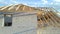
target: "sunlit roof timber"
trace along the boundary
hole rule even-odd
[[[14,5],[4,6],[0,7],[0,13],[1,11],[4,12],[27,12],[36,11],[40,11],[45,9],[46,11],[46,7],[31,7],[26,5],[20,4],[16,4]],[[49,9],[48,7],[47,9]]]
[[[35,8],[36,7],[31,7],[21,4],[14,4],[16,5],[12,5],[0,7],[0,11],[5,12],[27,12],[30,11],[28,12],[32,11],[40,10]]]

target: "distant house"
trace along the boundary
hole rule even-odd
[[[50,10],[46,10],[46,8],[43,8],[43,10],[38,8],[30,7],[22,4],[17,4],[17,5],[3,6],[3,7],[0,7],[0,34],[40,34],[40,32],[49,32],[49,30],[46,31],[40,31],[40,29],[44,28],[44,27],[48,27],[49,26],[50,27],[50,26],[53,26],[54,27],[54,26],[60,26],[59,22],[60,23],[60,18],[58,16],[56,16],[56,13],[54,13],[51,9]],[[44,33],[41,33],[41,34],[44,34]],[[45,33],[45,34],[47,34],[47,33]],[[59,30],[59,29],[58,29]],[[51,31],[52,31],[52,30]],[[39,31],[39,32],[38,32]],[[50,33],[51,33],[51,32]]]

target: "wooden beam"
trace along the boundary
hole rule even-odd
[[[18,5],[16,9],[16,12],[20,7],[21,5]]]
[[[57,18],[56,15],[53,14],[55,13],[51,12],[50,13],[55,19],[59,24],[60,22],[60,20],[57,15]]]
[[[3,10],[11,6],[10,4],[10,6],[6,6],[0,9],[1,10]]]
[[[45,23],[45,24],[50,25],[48,22],[48,21],[45,16],[44,14],[43,16]]]
[[[50,21],[48,22],[50,25],[51,27],[52,25],[55,26],[54,22],[52,21],[48,14],[46,14],[46,17],[49,19],[46,21]]]
[[[38,25],[39,27],[37,28],[42,28],[44,25],[44,23],[42,19],[41,20],[42,16],[41,14],[40,16],[38,16],[40,19],[40,21],[38,21]]]
[[[53,19],[51,20],[55,20],[54,21],[57,26],[60,26],[60,25],[57,21],[56,19],[57,17],[55,19],[55,16],[52,16],[50,12],[50,16],[51,15]]]
[[[54,18],[55,17],[53,17],[49,14],[48,14],[51,18],[51,19],[54,23],[55,25],[59,24],[57,22]]]

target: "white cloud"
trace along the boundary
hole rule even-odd
[[[0,4],[9,4],[6,2],[0,2]]]
[[[51,2],[50,4],[53,5],[55,3]]]
[[[60,4],[60,0],[53,0],[51,3],[51,4],[58,5]]]
[[[9,3],[5,2],[5,0],[0,0],[0,4],[7,4]]]
[[[42,0],[43,4],[47,4],[49,2],[46,0]]]
[[[20,4],[29,5],[26,3],[22,3]]]
[[[35,5],[39,3],[34,3]]]
[[[60,2],[60,0],[53,0],[56,2]]]
[[[19,3],[15,0],[10,0],[11,2],[16,4]]]
[[[0,0],[0,2],[3,2],[5,0]]]
[[[27,3],[22,2],[24,3],[22,3],[15,0],[9,0],[12,2],[10,3],[18,4],[22,4],[27,5]]]
[[[56,2],[55,5],[58,5],[60,3]]]

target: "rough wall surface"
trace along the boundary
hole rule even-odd
[[[39,29],[38,28],[37,33],[40,34],[60,34],[60,28],[58,27],[54,27],[50,26],[45,28]]]
[[[15,17],[13,14],[12,22],[13,20],[12,25],[13,26],[7,27],[3,27],[5,26],[1,27],[1,25],[3,22],[4,21],[2,17],[4,16],[0,16],[0,24],[1,22],[0,27],[0,34],[36,34],[36,30],[37,22],[37,16],[35,15],[31,15],[21,16]]]
[[[4,15],[0,15],[0,27],[3,27],[4,21]]]

